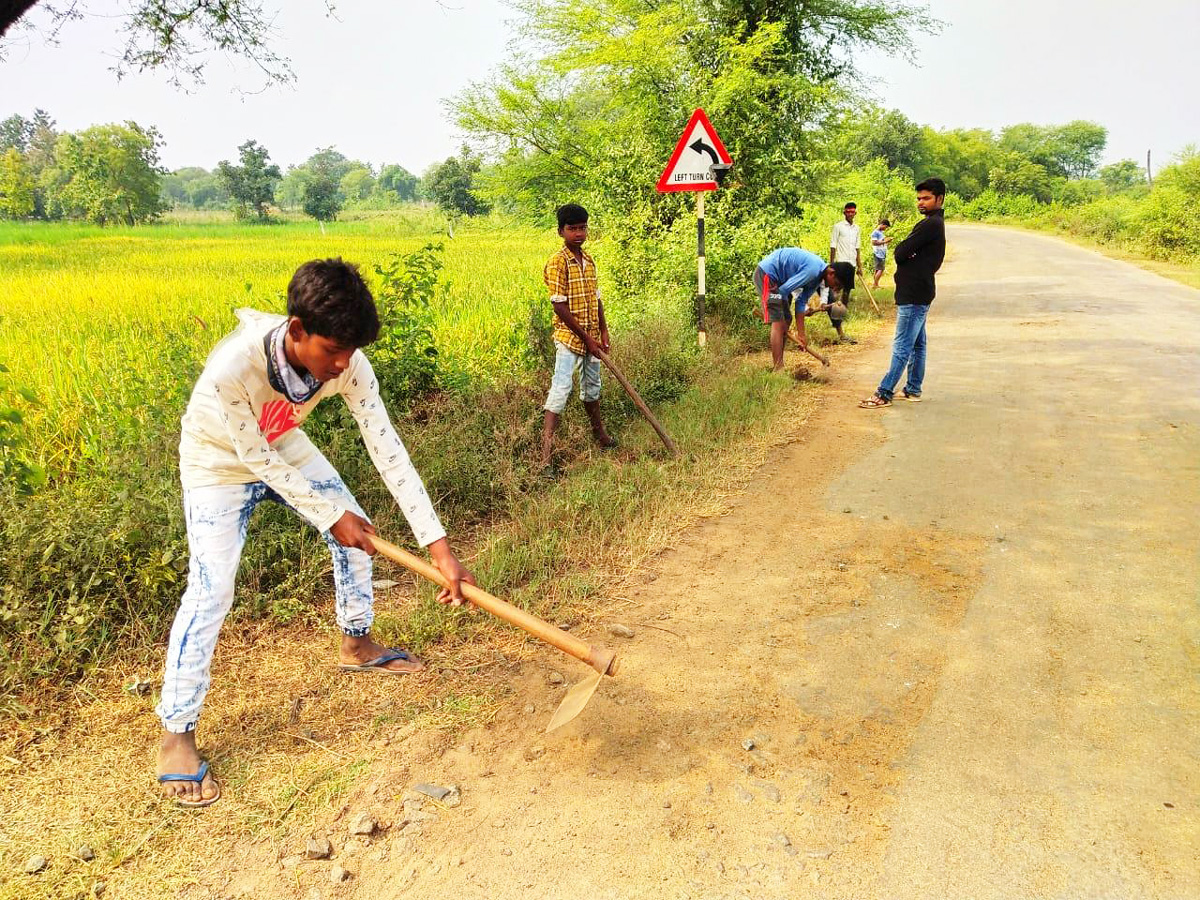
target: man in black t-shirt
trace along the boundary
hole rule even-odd
[[[896,386],[907,366],[908,378],[901,396],[912,402],[920,402],[925,368],[927,343],[925,326],[929,307],[935,295],[935,275],[945,258],[945,229],[942,209],[946,190],[944,181],[939,178],[930,178],[916,185],[917,208],[924,218],[916,224],[907,238],[894,247],[897,316],[891,365],[873,396],[860,402],[859,407],[870,409],[882,408],[891,404]]]

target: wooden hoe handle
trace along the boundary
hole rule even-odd
[[[527,612],[504,601],[473,585],[464,582],[461,585],[463,596],[476,606],[568,654],[584,662],[601,674],[617,675],[618,665],[616,654],[601,647],[594,647],[577,637]],[[371,535],[372,542],[381,554],[421,576],[443,587],[449,587],[446,579],[436,567],[426,561],[375,535]]]
[[[648,407],[629,382],[621,371],[606,353],[600,351],[597,356],[611,372],[658,435],[672,456],[678,456],[678,451],[676,445],[654,416]]]
[[[877,314],[882,315],[881,310],[874,297],[871,289],[866,282],[866,277],[864,274],[861,281],[862,286],[866,292],[874,309]]]
[[[823,366],[830,367],[830,362],[828,358],[804,344],[802,344],[796,336],[789,329],[786,333],[788,338],[803,351],[811,355],[822,363]],[[803,321],[800,321],[796,327],[803,328]]]

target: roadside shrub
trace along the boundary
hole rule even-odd
[[[430,243],[410,254],[392,254],[387,263],[373,267],[380,281],[375,292],[382,327],[378,338],[371,348],[373,364],[381,385],[396,403],[407,407],[437,386],[439,378],[439,352],[434,341],[431,305],[437,291],[443,245]]]
[[[1200,232],[1197,228],[1197,212],[1200,208],[1200,191],[1191,196],[1180,188],[1169,183],[1165,186],[1156,185],[1147,198],[1140,204],[1133,222],[1137,231],[1137,243],[1142,251],[1155,258],[1194,260],[1200,252]]]
[[[983,221],[993,218],[1006,217],[1028,219],[1037,214],[1041,205],[1034,197],[1023,194],[1001,194],[989,188],[962,206],[962,214],[965,218]]]

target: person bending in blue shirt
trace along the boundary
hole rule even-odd
[[[787,330],[793,317],[791,300],[794,294],[796,315],[799,321],[797,329],[802,346],[807,347],[803,323],[808,299],[823,282],[834,294],[853,288],[855,265],[848,262],[828,263],[816,254],[796,247],[785,247],[773,251],[757,265],[754,275],[754,282],[760,298],[764,323],[771,325],[770,343],[774,370],[782,369]],[[827,303],[812,312],[817,312],[828,309]]]

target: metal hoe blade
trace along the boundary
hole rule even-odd
[[[602,672],[595,671],[569,689],[555,712],[545,730],[548,733],[570,722],[581,713],[589,701],[604,676]]]

